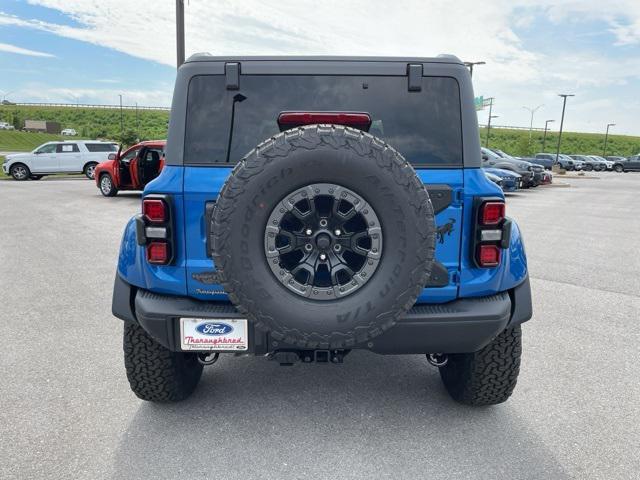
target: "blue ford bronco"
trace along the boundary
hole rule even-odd
[[[124,321],[124,359],[129,384],[139,398],[158,402],[181,401],[195,390],[204,366],[215,362],[220,354],[264,356],[284,365],[316,362],[341,363],[351,350],[360,349],[382,354],[422,354],[439,370],[446,389],[455,400],[472,406],[503,403],[515,388],[521,357],[521,324],[533,316],[524,243],[517,224],[505,215],[504,195],[483,173],[473,90],[469,72],[458,58],[447,55],[430,58],[264,57],[224,58],[198,53],[179,68],[172,104],[164,170],[144,190],[141,212],[130,220],[123,234],[113,295],[112,313]]]

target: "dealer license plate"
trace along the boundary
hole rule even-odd
[[[181,346],[182,350],[202,350],[225,351],[243,351],[248,349],[247,319],[214,319],[192,318],[180,318],[180,326]]]

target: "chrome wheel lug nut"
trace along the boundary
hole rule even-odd
[[[342,232],[341,231],[340,229],[336,229],[334,232],[334,233],[336,236],[340,236]]]
[[[319,257],[321,261],[325,261],[327,259],[327,255],[323,253],[319,255]]]
[[[310,235],[314,232],[309,228],[305,230],[305,234],[308,235]]]

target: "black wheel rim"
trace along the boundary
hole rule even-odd
[[[380,261],[382,252],[382,229],[375,211],[360,195],[340,185],[319,183],[301,188],[286,196],[272,211],[265,230],[264,246],[268,264],[276,277],[287,289],[301,296],[324,301],[344,297],[351,294],[363,286],[370,280]]]

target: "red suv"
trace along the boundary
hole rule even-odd
[[[95,169],[95,181],[101,193],[107,197],[115,196],[119,190],[143,190],[145,186],[159,175],[164,165],[163,153],[166,140],[143,141],[122,152],[115,154],[110,154],[108,160],[97,165]]]

